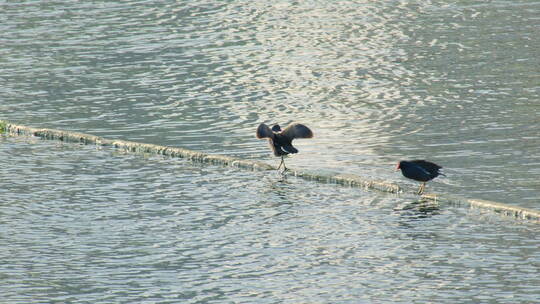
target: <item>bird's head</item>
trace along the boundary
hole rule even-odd
[[[396,171],[401,170],[403,163],[403,161],[400,161],[397,165],[395,169]]]
[[[272,128],[271,130],[275,133],[278,133],[282,131],[280,126],[277,124],[275,124]]]

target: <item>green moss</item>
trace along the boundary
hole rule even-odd
[[[7,122],[0,120],[0,133],[4,133],[6,130],[7,126]]]

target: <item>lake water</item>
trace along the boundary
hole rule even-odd
[[[376,1],[275,1],[271,3],[251,1],[84,1],[34,1],[0,2],[0,118],[27,125],[73,130],[102,136],[173,146],[276,163],[265,142],[253,138],[257,123],[304,122],[315,131],[315,139],[295,141],[301,153],[286,160],[290,168],[347,172],[416,189],[418,185],[393,170],[400,159],[426,158],[442,165],[447,176],[428,183],[427,191],[456,194],[537,209],[540,201],[540,35],[540,1],[475,1]],[[0,136],[0,243],[0,292],[6,303],[134,303],[535,303],[540,299],[540,243],[538,225],[475,210],[427,204],[410,195],[397,196],[288,178],[283,180],[271,172],[257,172],[195,164],[183,160],[127,153],[112,149],[44,141],[34,138]]]

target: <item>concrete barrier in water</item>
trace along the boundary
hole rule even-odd
[[[174,157],[184,158],[194,162],[205,163],[256,170],[276,170],[276,167],[262,162],[242,159],[220,155],[215,155],[176,147],[172,147],[121,140],[108,139],[89,134],[53,129],[37,128],[14,124],[7,121],[0,120],[0,128],[9,134],[20,135],[30,135],[46,139],[87,144],[94,144],[100,146],[110,146],[132,152],[158,154]],[[352,174],[341,174],[288,170],[289,174],[293,175],[306,180],[328,183],[334,183],[349,186],[376,190],[389,193],[400,193],[404,192],[399,186],[388,182],[371,180]],[[491,210],[501,214],[540,222],[540,211],[484,200],[462,198],[455,196],[436,194],[424,194],[421,199],[467,206],[473,208]]]

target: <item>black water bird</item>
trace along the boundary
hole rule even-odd
[[[400,161],[395,170],[401,170],[402,174],[406,177],[414,180],[422,182],[422,184],[418,190],[418,194],[422,194],[424,191],[426,182],[435,178],[440,175],[444,175],[443,173],[438,171],[443,168],[435,163],[423,160],[413,160],[409,161]]]
[[[281,157],[281,162],[277,169],[279,170],[283,164],[284,173],[287,169],[284,162],[284,155],[293,154],[300,152],[296,148],[292,146],[292,141],[297,138],[313,138],[313,132],[306,126],[302,124],[292,124],[282,130],[280,126],[276,124],[270,129],[266,124],[262,123],[258,127],[256,133],[256,137],[260,139],[267,138],[275,156],[277,157]]]

